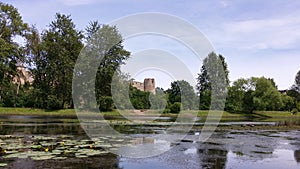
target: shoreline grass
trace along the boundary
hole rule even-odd
[[[4,107],[0,107],[0,116],[20,115],[21,116],[77,116],[75,110],[76,109],[72,109],[50,110],[39,109],[29,108],[18,108]],[[262,119],[283,118],[300,118],[300,113],[293,115],[289,112],[283,111],[256,111],[250,114],[244,113],[232,113],[225,111],[222,114],[222,120],[223,118],[244,119]],[[209,113],[213,114],[214,113],[207,111],[209,110],[199,110],[198,112],[196,111],[185,111],[188,113],[197,113],[198,118],[199,117],[206,117]],[[108,116],[123,116],[116,110],[109,112],[102,112],[103,115]],[[177,118],[178,114],[169,113],[167,114],[162,114],[159,116],[166,117],[172,117]],[[150,113],[145,112],[144,115],[147,116],[156,116],[160,114],[158,114],[154,112]],[[134,115],[136,114],[132,114],[130,115]]]
[[[1,116],[5,115],[10,116],[10,115],[35,116],[76,116],[75,110],[73,109],[52,110],[37,109],[31,108],[18,108],[4,107],[0,107],[0,114]]]

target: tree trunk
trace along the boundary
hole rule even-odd
[[[16,109],[16,104],[18,99],[19,91],[21,83],[21,82],[20,78],[17,84],[17,88],[15,98],[14,106]]]

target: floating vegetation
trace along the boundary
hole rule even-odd
[[[232,153],[234,153],[238,156],[244,156],[244,153],[243,153],[239,151],[235,151]]]
[[[8,165],[5,163],[0,163],[0,167],[4,167]]]
[[[66,135],[53,137],[45,136],[22,136],[4,135],[0,135],[0,156],[6,159],[15,158],[19,158],[23,159],[26,158],[30,158],[34,160],[47,160],[51,159],[58,160],[63,160],[69,157],[84,158],[92,156],[100,156],[110,153],[106,150],[112,150],[117,151],[124,143],[124,139],[109,137],[103,137],[92,140],[84,139],[83,140],[75,139],[71,136]],[[7,164],[0,162],[1,166],[6,166]]]

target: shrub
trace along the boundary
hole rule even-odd
[[[181,108],[181,103],[180,102],[176,102],[170,106],[170,109],[171,113],[179,113]]]
[[[61,103],[56,96],[52,95],[49,95],[47,99],[47,109],[52,110],[60,109],[62,108],[61,105],[62,105]]]
[[[298,109],[294,108],[295,109],[292,109],[291,113],[294,115],[298,113]]]
[[[300,103],[299,101],[296,105],[297,110],[300,111]]]
[[[164,109],[163,113],[166,114],[172,113],[171,112],[171,110],[167,108],[165,109]]]
[[[101,97],[100,101],[100,105],[99,107],[100,111],[104,111],[104,112],[108,111],[112,111],[113,109],[113,101],[111,96],[104,96],[102,97]]]

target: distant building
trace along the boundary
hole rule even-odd
[[[31,73],[29,71],[28,72],[24,66],[17,66],[17,76],[14,77],[13,80],[14,83],[21,83],[19,84],[24,85],[27,81],[30,84],[32,84],[34,80],[34,79]]]
[[[133,81],[133,79],[130,83],[131,85],[139,90],[152,93],[155,94],[155,79],[153,78],[145,78],[143,83],[141,82]]]

